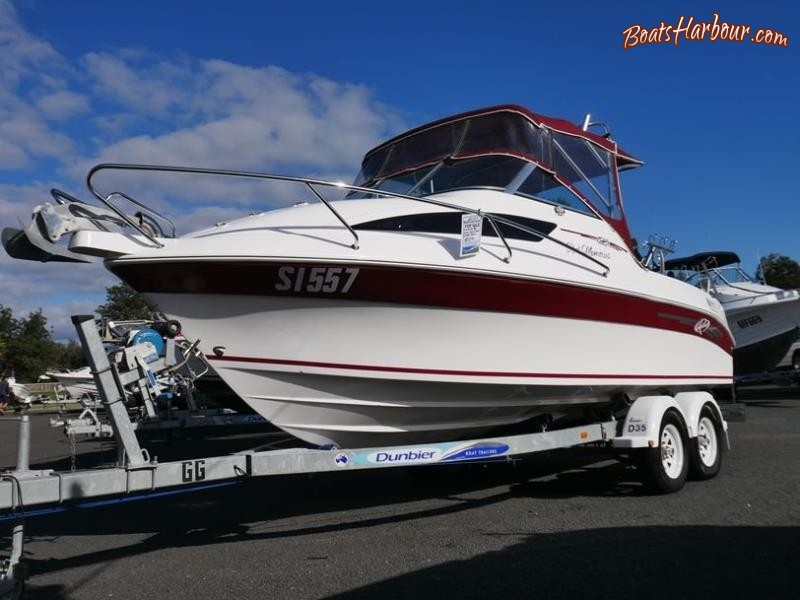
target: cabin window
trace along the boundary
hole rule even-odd
[[[447,212],[413,214],[386,218],[354,225],[354,230],[381,231],[402,231],[426,233],[432,233],[461,234],[461,213],[452,211]],[[531,232],[536,231],[548,235],[555,227],[555,223],[511,215],[497,214],[493,216],[507,219],[527,228],[532,231],[525,230],[495,221],[503,236],[509,239],[515,239],[531,241],[540,241],[542,237]],[[488,220],[484,219],[482,233],[483,237],[497,237],[496,233]]]

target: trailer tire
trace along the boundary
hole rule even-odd
[[[663,415],[659,429],[658,444],[655,448],[646,448],[641,450],[640,463],[642,477],[645,483],[653,490],[659,493],[673,493],[682,489],[686,481],[689,469],[687,436],[684,422],[675,410],[669,410]]]
[[[23,597],[25,589],[25,585],[24,581],[16,580],[13,588],[10,588],[5,591],[0,590],[0,600],[21,600]]]
[[[707,405],[702,409],[698,423],[698,435],[690,443],[690,455],[689,466],[691,478],[697,480],[705,480],[713,478],[719,473],[722,463],[721,427],[717,417],[712,409]]]

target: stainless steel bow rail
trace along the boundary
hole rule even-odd
[[[171,236],[175,237],[175,227],[173,222],[135,199],[121,192],[104,193],[99,191],[93,180],[96,174],[105,170],[140,171],[182,174],[209,175],[288,182],[303,184],[315,195],[350,233],[353,237],[352,249],[359,249],[359,237],[354,229],[317,188],[333,188],[425,203],[460,212],[473,214],[487,220],[509,255],[501,260],[507,263],[511,261],[512,249],[498,226],[499,222],[507,226],[547,240],[576,253],[602,268],[604,277],[610,271],[610,267],[579,248],[574,247],[546,233],[519,223],[511,219],[484,212],[480,210],[450,203],[423,196],[417,196],[329,181],[302,177],[245,171],[159,165],[126,164],[122,163],[106,163],[97,165],[90,170],[87,176],[87,186],[91,193],[123,221],[137,231],[156,247],[164,246],[158,240],[156,232],[146,225],[140,212],[139,223],[126,214],[112,201],[118,197],[130,202],[153,219],[167,225],[171,232]],[[64,196],[63,192],[54,191]]]
[[[0,599],[19,597],[27,574],[21,559],[24,540],[24,520],[43,514],[95,505],[100,497],[104,504],[131,501],[231,484],[252,477],[490,461],[507,461],[524,454],[588,444],[601,444],[630,452],[653,452],[653,460],[644,461],[661,492],[678,491],[686,479],[686,469],[674,478],[664,476],[675,464],[675,446],[697,440],[698,445],[715,430],[723,439],[727,427],[716,403],[707,392],[689,392],[671,396],[650,396],[623,403],[617,412],[579,426],[550,430],[542,425],[533,433],[479,439],[387,447],[350,449],[297,447],[247,450],[239,453],[177,461],[161,462],[142,447],[125,405],[132,388],[143,394],[152,393],[154,377],[173,368],[176,361],[168,351],[163,358],[147,363],[141,360],[142,354],[135,347],[111,362],[105,351],[92,316],[74,316],[73,320],[93,372],[102,404],[109,415],[118,449],[116,465],[101,468],[63,472],[30,469],[30,416],[5,417],[6,422],[19,424],[17,468],[0,474],[0,521],[12,523],[10,555],[0,563]],[[724,445],[716,442],[708,447],[709,451]],[[670,431],[668,444],[664,444],[665,431]],[[688,434],[684,439],[677,433],[680,429]],[[680,450],[681,460],[691,454]]]

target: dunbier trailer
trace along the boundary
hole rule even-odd
[[[75,506],[92,498],[142,498],[168,490],[179,490],[253,477],[496,460],[509,460],[529,453],[599,443],[635,457],[644,479],[657,491],[667,493],[681,490],[687,478],[710,479],[721,469],[722,451],[728,447],[727,424],[718,404],[708,392],[688,392],[675,395],[644,396],[631,401],[623,410],[599,420],[554,430],[541,426],[537,432],[469,440],[401,446],[351,449],[290,448],[246,451],[228,455],[167,462],[152,459],[139,441],[127,407],[134,392],[138,402],[150,402],[159,391],[159,375],[174,373],[174,366],[185,359],[168,342],[165,355],[154,360],[150,348],[127,347],[111,362],[103,346],[92,316],[77,316],[72,318],[95,376],[101,401],[110,419],[118,452],[115,466],[64,472],[29,469],[30,425],[29,415],[11,417],[19,426],[16,469],[0,475],[0,521],[12,523],[10,555],[0,563],[0,599],[21,597],[27,572],[21,559],[24,540],[24,519],[35,509]]]

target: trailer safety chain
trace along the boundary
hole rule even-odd
[[[70,451],[70,469],[72,472],[76,471],[77,452],[76,449],[76,437],[75,433],[69,433]]]

